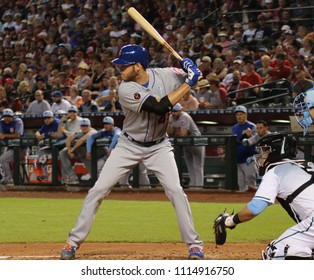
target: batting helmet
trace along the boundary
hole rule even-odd
[[[259,174],[260,176],[264,175],[266,169],[269,165],[273,163],[278,162],[285,158],[295,158],[297,153],[297,141],[292,135],[288,135],[283,133],[272,133],[274,134],[269,134],[261,138],[261,139],[257,144],[257,149],[259,153],[256,155],[256,158],[259,170]]]
[[[129,65],[137,63],[141,63],[145,69],[146,68],[148,67],[148,54],[147,50],[143,47],[136,45],[126,45],[121,48],[119,55],[119,57],[113,60],[112,63],[118,65]]]
[[[314,107],[314,88],[309,88],[305,93],[301,93],[297,96],[296,96],[294,100],[293,105],[295,109],[295,113],[294,114],[298,122],[303,129],[304,135],[306,134],[308,129],[312,123],[313,121],[311,117],[310,112],[309,110]]]

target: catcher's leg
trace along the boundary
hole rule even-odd
[[[309,217],[301,222],[286,230],[278,239],[273,241],[268,245],[266,249],[262,254],[263,259],[271,260],[274,259],[278,260],[291,259],[313,259],[313,252],[314,224],[314,217]]]

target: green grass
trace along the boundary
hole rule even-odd
[[[105,200],[100,207],[91,231],[86,242],[181,242],[180,236],[174,211],[170,202],[142,201],[123,201]],[[64,242],[70,230],[74,226],[82,205],[83,199],[58,199],[0,198],[0,243],[60,242]],[[250,222],[238,225],[236,229],[228,232],[228,242],[267,242],[277,237],[286,229],[294,223],[278,204],[267,208],[265,212]],[[238,212],[245,204],[211,203],[191,203],[195,226],[203,242],[214,242],[212,226],[214,218],[225,208],[230,212],[234,209]]]

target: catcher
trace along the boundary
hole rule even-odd
[[[218,216],[214,222],[216,244],[221,245],[225,243],[226,239],[226,228],[234,228],[240,223],[249,221],[261,213],[266,207],[275,203],[276,198],[297,224],[288,229],[279,237],[270,243],[262,253],[263,260],[295,260],[299,259],[306,260],[314,259],[314,170],[312,170],[313,163],[309,163],[302,160],[293,160],[297,152],[297,145],[294,136],[278,133],[280,134],[270,134],[264,137],[259,141],[257,146],[259,153],[256,157],[260,175],[264,175],[261,184],[252,200],[236,214],[229,214],[224,212]]]

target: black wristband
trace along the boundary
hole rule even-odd
[[[233,222],[236,224],[242,223],[241,222],[239,218],[238,213],[234,215],[233,218]]]

